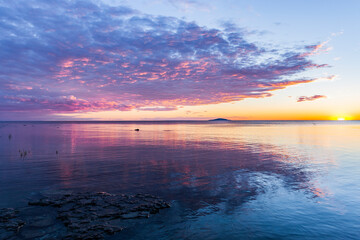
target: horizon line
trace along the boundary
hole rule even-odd
[[[174,119],[168,120],[163,120],[160,119],[156,120],[0,120],[0,122],[213,122],[217,123],[222,122],[239,122],[244,121],[242,122],[259,121],[295,121],[301,121],[312,122],[310,121],[324,122],[326,121],[339,122],[360,121],[360,119],[344,120],[328,119],[330,120],[303,120],[299,119],[295,120],[294,119],[288,120],[281,119],[277,120],[272,119],[270,120],[262,120],[258,119],[252,120],[232,120],[228,119],[224,121],[211,121],[215,119],[201,120],[182,120],[184,119],[178,120]]]

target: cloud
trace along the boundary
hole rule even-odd
[[[181,11],[185,11],[196,10],[196,11],[200,10],[204,11],[208,11],[212,9],[212,6],[207,2],[196,0],[166,0],[175,7],[181,10]]]
[[[312,82],[314,78],[296,78],[299,74],[311,69],[327,67],[327,65],[313,63],[308,56],[320,51],[321,45],[304,46],[299,50],[270,49],[253,42],[246,40],[248,32],[236,27],[210,28],[176,18],[143,14],[131,8],[119,6],[115,7],[91,1],[22,0],[16,1],[0,1],[0,113],[27,112],[40,114],[106,111],[110,110],[127,111],[132,109],[157,111],[174,110],[180,107],[237,101],[247,98],[261,98],[271,96],[271,92],[294,85]]]
[[[146,111],[170,111],[177,110],[177,108],[175,107],[140,107],[142,108],[138,108],[137,110]]]
[[[301,55],[305,57],[308,56],[315,55],[319,54],[323,52],[327,52],[331,50],[332,49],[331,47],[327,47],[327,45],[330,40],[328,40],[321,43],[314,45],[310,45],[306,47],[306,48],[310,50],[309,52],[306,52]]]
[[[298,97],[297,102],[312,101],[323,98],[327,98],[326,97],[325,95],[314,95],[312,96],[308,96],[310,97],[304,96],[302,96]]]

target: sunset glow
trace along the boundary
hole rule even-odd
[[[360,94],[359,67],[360,45],[360,0],[316,0],[308,1],[278,0],[0,0],[0,239],[144,239],[148,240],[193,239],[225,240],[232,239],[360,239]]]
[[[269,26],[260,13],[256,18],[256,26],[252,24],[251,10],[243,12],[243,3],[230,4],[243,13],[243,22],[236,21],[238,14],[229,10],[227,3],[192,1],[185,7],[179,2],[163,3],[160,8],[148,8],[136,1],[124,6],[120,1],[69,1],[19,0],[16,4],[9,1],[0,1],[2,10],[0,36],[1,46],[0,53],[2,57],[0,68],[0,108],[1,120],[71,120],[75,119],[94,120],[142,120],[193,119],[198,120],[216,117],[229,117],[233,119],[291,119],[330,120],[340,105],[346,105],[348,113],[355,115],[354,96],[359,83],[352,80],[352,73],[344,72],[340,66],[353,64],[337,61],[345,51],[338,52],[344,30],[336,25],[331,29],[324,30],[315,36],[306,36],[286,33],[293,29],[279,23]],[[203,19],[216,13],[216,23]],[[255,4],[259,11],[266,14],[262,4]],[[314,23],[325,16],[312,15]],[[308,23],[308,29],[301,27],[298,31],[314,31]],[[228,9],[222,14],[217,9]],[[273,11],[279,11],[274,4]],[[274,19],[273,22],[286,21]],[[167,16],[170,11],[174,16]],[[351,89],[344,91],[351,84]]]

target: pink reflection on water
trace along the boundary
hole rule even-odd
[[[29,187],[43,188],[50,186],[54,188],[119,192],[156,192],[169,198],[195,202],[201,199],[215,203],[225,199],[242,199],[251,198],[268,191],[272,191],[271,185],[284,188],[290,191],[303,191],[311,197],[326,197],[329,193],[318,181],[319,174],[323,175],[337,164],[334,156],[337,149],[359,144],[359,130],[353,126],[314,125],[269,125],[263,126],[236,124],[149,124],[139,123],[117,124],[69,124],[59,124],[9,125],[0,129],[2,136],[10,131],[14,136],[12,140],[1,138],[1,155],[7,159],[3,167],[17,164],[17,170],[10,175],[2,175],[4,182],[10,182],[21,175],[21,181],[14,187],[33,185]],[[22,162],[17,155],[17,148],[31,148],[32,155]],[[25,170],[29,175],[22,175]],[[133,130],[139,128],[139,133]],[[59,154],[54,154],[57,149]]]

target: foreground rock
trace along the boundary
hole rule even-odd
[[[12,208],[3,208],[5,209],[0,209],[0,231],[0,239],[5,239],[9,238],[15,234],[19,232],[19,231],[24,225],[24,221],[18,218],[18,211]]]
[[[56,239],[103,239],[107,235],[111,235],[123,230],[127,221],[142,218],[147,218],[152,214],[156,214],[162,209],[171,207],[168,203],[154,196],[146,194],[128,195],[116,195],[102,192],[102,193],[53,194],[44,197],[38,200],[29,202],[30,207],[45,209],[46,211],[37,216],[33,215],[29,218],[19,216],[17,211],[13,209],[0,209],[0,239],[6,239],[15,236],[25,239],[43,238],[47,239],[49,234],[56,232]],[[55,225],[60,223],[64,224],[61,226],[66,229],[63,234],[59,234],[61,227]]]

